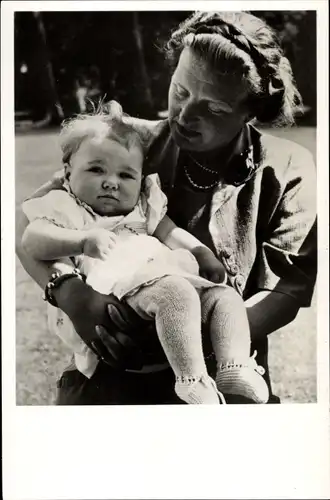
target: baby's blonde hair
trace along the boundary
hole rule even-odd
[[[62,151],[62,159],[64,164],[70,163],[70,158],[79,148],[83,141],[87,138],[101,140],[105,138],[114,140],[129,150],[132,147],[137,147],[143,150],[141,139],[139,135],[132,125],[125,121],[125,115],[120,104],[115,101],[111,101],[106,104],[101,103],[95,111],[89,114],[80,114],[63,122],[59,138]]]

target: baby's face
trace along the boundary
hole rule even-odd
[[[128,151],[124,146],[111,139],[106,138],[102,139],[87,139],[83,141],[77,152],[72,155],[68,172],[70,173],[69,182],[72,192],[82,201],[87,203],[97,213],[101,215],[124,215],[132,211],[138,200],[141,186],[143,156],[141,151],[137,146],[133,146]]]

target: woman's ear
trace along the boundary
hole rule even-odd
[[[70,180],[71,172],[71,167],[69,163],[65,163],[64,166],[64,176],[65,180],[69,181]]]

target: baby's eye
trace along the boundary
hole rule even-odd
[[[102,167],[97,165],[93,165],[88,168],[88,171],[94,173],[101,174],[103,173],[103,169]]]
[[[122,172],[121,174],[120,172],[120,178],[125,179],[134,179],[135,177],[131,174],[126,172]]]

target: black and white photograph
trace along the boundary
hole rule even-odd
[[[90,2],[72,2],[72,10],[62,2],[25,4],[13,12],[13,142],[15,209],[15,278],[14,393],[11,397],[18,411],[40,407],[79,406],[79,415],[86,415],[87,406],[99,406],[98,415],[112,415],[110,406],[130,416],[135,411],[174,411],[184,405],[219,405],[225,408],[212,409],[212,422],[233,410],[243,421],[245,413],[253,420],[273,410],[282,422],[286,408],[317,408],[329,389],[320,380],[320,367],[327,371],[328,338],[322,329],[320,293],[328,306],[323,280],[320,285],[320,254],[325,255],[328,227],[322,227],[319,220],[320,146],[319,16],[324,14],[303,3],[261,2],[253,2],[253,8],[230,8],[228,2],[207,2],[212,8],[189,9],[189,2],[164,9],[121,7],[125,2],[102,2],[95,10]],[[253,438],[267,463],[267,434],[273,430],[265,425]],[[196,422],[197,409],[184,409],[184,415]],[[325,479],[313,491],[326,494]],[[67,407],[55,413],[63,423]],[[287,498],[297,498],[301,489],[293,489]],[[91,428],[99,425],[88,412]],[[84,439],[94,440],[86,427]],[[223,498],[221,488],[212,498]]]
[[[150,12],[16,12],[15,17],[15,120],[17,232],[17,405],[169,404],[302,403],[316,402],[316,321],[315,284],[317,267],[315,147],[316,143],[316,11],[202,12]]]

